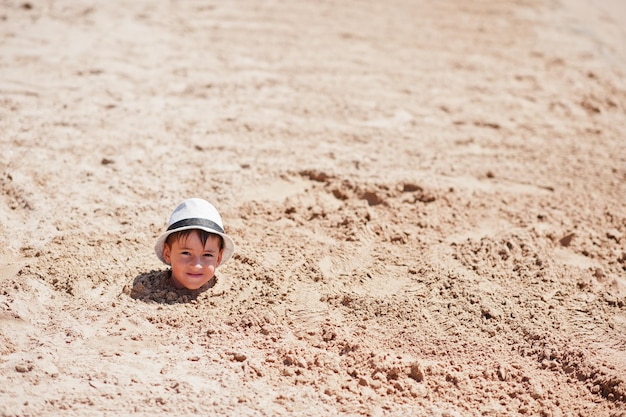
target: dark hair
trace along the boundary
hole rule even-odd
[[[224,247],[224,240],[222,236],[218,234],[205,231],[201,229],[187,229],[170,234],[167,238],[165,243],[170,247],[173,241],[177,241],[186,240],[192,233],[196,232],[199,237],[203,247],[207,244],[206,243],[210,237],[215,237],[219,239],[219,248],[221,251]]]

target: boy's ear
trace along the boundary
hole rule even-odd
[[[220,249],[219,254],[218,252],[218,257],[216,265],[216,267],[220,267],[218,266],[221,264],[222,260],[222,256],[224,249]]]
[[[163,250],[163,257],[164,259],[168,265],[171,265],[171,250],[169,246],[170,245],[165,244]]]

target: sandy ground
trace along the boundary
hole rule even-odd
[[[208,415],[233,416],[626,416],[626,56],[623,6],[619,2],[502,0],[277,1],[1,1],[0,17],[0,416]],[[175,204],[194,195],[215,203],[238,247],[236,257],[219,269],[217,285],[194,292],[174,291],[152,248]]]

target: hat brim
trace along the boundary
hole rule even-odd
[[[164,263],[167,264],[163,256],[163,254],[165,243],[170,234],[186,230],[197,229],[221,236],[223,238],[224,246],[220,266],[227,262],[231,258],[234,253],[235,249],[234,241],[226,234],[210,228],[196,225],[191,225],[167,231],[160,235],[157,240],[154,247],[155,253],[160,260]]]

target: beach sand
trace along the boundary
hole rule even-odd
[[[215,416],[626,416],[626,62],[624,5],[607,1],[391,0],[386,2],[228,1],[0,1],[0,416],[210,415]],[[172,209],[186,197],[203,197],[215,204],[238,248],[234,257],[218,269],[216,286],[193,292],[174,290],[152,248]]]

